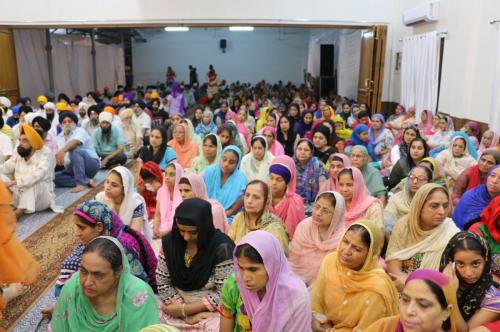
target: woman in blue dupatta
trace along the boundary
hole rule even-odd
[[[206,135],[211,134],[216,134],[217,132],[217,127],[213,119],[214,119],[214,115],[212,111],[208,108],[206,108],[202,115],[202,117],[201,122],[197,125],[195,129],[195,133],[200,136],[202,140]]]
[[[373,144],[370,140],[369,132],[369,128],[364,124],[359,124],[353,131],[349,139],[345,144],[346,147],[345,152],[348,156],[353,146],[359,145],[365,147],[369,155],[373,161],[378,161],[377,155],[376,155]]]
[[[93,240],[85,247],[79,272],[75,273],[65,285],[57,302],[50,325],[53,332],[80,331],[137,331],[144,327],[159,323],[159,319],[154,294],[150,286],[130,273],[130,267],[123,248],[116,238],[102,236]]]
[[[468,229],[471,223],[479,218],[481,213],[488,205],[492,199],[500,194],[500,164],[496,164],[489,172],[487,176],[486,184],[482,184],[465,192],[458,203],[453,212],[452,217],[453,220],[458,227],[463,230]]]
[[[242,205],[242,195],[245,189],[247,182],[245,175],[239,169],[242,158],[241,151],[237,146],[230,145],[223,149],[220,163],[206,167],[204,173],[204,178],[207,189],[208,197],[216,200],[223,205],[228,219],[229,225],[236,214],[240,209]]]

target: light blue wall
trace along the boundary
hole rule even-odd
[[[204,80],[209,64],[213,64],[221,79],[231,82],[237,81],[254,83],[263,79],[269,82],[290,81],[299,85],[303,80],[303,71],[307,66],[308,47],[310,34],[308,29],[282,29],[258,28],[251,32],[232,32],[225,28],[200,28],[196,29],[192,28],[189,32],[166,32],[162,30],[144,30],[144,35],[147,39],[147,43],[134,43],[132,47],[133,53],[133,70],[135,83],[149,84],[165,80],[165,72],[168,65],[172,66],[177,75],[177,79],[188,81],[188,65],[191,64],[197,68],[198,76],[200,81]],[[226,53],[222,53],[219,44],[219,39],[227,39]]]

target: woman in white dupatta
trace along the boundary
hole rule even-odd
[[[395,225],[390,238],[386,255],[387,270],[395,282],[397,288],[401,290],[407,275],[418,269],[424,269],[439,270],[441,256],[451,237],[459,231],[452,219],[447,217],[451,208],[450,196],[447,190],[438,184],[428,183],[421,187],[413,197],[408,215],[400,219]]]
[[[272,154],[268,151],[268,144],[265,136],[257,135],[252,138],[251,143],[251,152],[245,155],[242,159],[240,169],[246,177],[248,182],[255,180],[267,181],[269,174],[269,168],[274,158]]]

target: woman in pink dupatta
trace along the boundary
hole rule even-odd
[[[229,226],[227,222],[227,218],[224,207],[216,200],[210,199],[208,197],[205,183],[203,177],[197,174],[191,173],[185,173],[181,178],[179,182],[179,187],[181,195],[183,200],[196,197],[207,201],[211,204],[212,208],[212,213],[214,227],[226,234],[229,229]]]
[[[491,130],[488,130],[483,133],[480,144],[478,150],[478,155],[481,156],[485,150],[490,149],[497,149],[497,145],[499,141],[499,137],[496,133]]]
[[[334,191],[338,189],[336,189],[337,181],[337,177],[340,170],[351,165],[349,157],[344,154],[340,153],[335,153],[329,157],[328,164],[328,173],[329,177],[327,181],[322,184],[320,188],[320,192],[327,191]]]
[[[152,246],[157,256],[161,249],[161,238],[169,232],[172,228],[175,211],[178,206],[182,201],[182,198],[179,189],[179,181],[183,174],[183,169],[181,165],[176,162],[171,162],[165,169],[163,186],[158,190],[156,199],[157,203],[155,215],[153,222],[153,241]]]
[[[366,219],[370,220],[383,229],[383,208],[381,202],[376,198],[370,195],[370,193],[364,182],[362,173],[357,167],[347,167],[340,171],[338,175],[337,190],[344,198],[346,207],[346,211],[344,221],[344,226],[347,228],[355,222],[362,219]]]
[[[245,123],[240,122],[236,113],[230,110],[229,112],[228,110],[228,114],[232,120],[235,124],[238,131],[240,135],[242,135],[245,141],[247,147],[250,147],[250,136],[247,128],[245,124]]]
[[[252,331],[311,331],[312,313],[308,291],[305,285],[291,270],[281,245],[277,239],[269,232],[258,230],[249,233],[241,239],[235,251],[233,267],[235,271],[235,276],[244,309],[251,323]],[[267,274],[267,281],[263,290],[265,294],[256,290],[247,289],[240,267],[242,259],[251,260],[250,253],[256,251]],[[242,248],[244,246],[251,248]]]
[[[277,132],[276,128],[270,126],[266,126],[258,132],[260,134],[264,136],[265,136],[268,142],[269,149],[268,150],[274,157],[280,156],[285,154],[285,152],[284,148],[281,143],[277,140]]]
[[[302,197],[296,193],[296,167],[292,158],[284,154],[273,159],[269,171],[269,178],[268,182],[271,190],[272,201],[269,207],[269,211],[280,218],[284,222],[290,239],[293,238],[296,227],[305,218],[304,202]]]
[[[438,129],[434,127],[434,123],[433,120],[434,118],[433,113],[427,110],[423,110],[421,114],[420,115],[420,122],[418,126],[420,130],[423,137],[429,137],[433,135]]]
[[[324,257],[331,252],[335,251],[345,231],[344,226],[345,203],[344,199],[340,193],[333,191],[326,191],[321,193],[317,196],[313,210],[312,217],[307,218],[298,225],[292,243],[289,259],[289,263],[293,271],[308,285],[312,285],[315,280]],[[328,214],[325,214],[321,209],[328,209]]]

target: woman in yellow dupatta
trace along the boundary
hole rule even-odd
[[[333,120],[335,124],[335,132],[339,138],[345,141],[347,141],[352,133],[352,129],[346,128],[346,125],[344,119],[339,115],[338,115],[333,118]]]
[[[351,225],[344,235],[336,251],[326,256],[323,261],[315,283],[311,292],[311,302],[313,313],[313,331],[344,332],[362,330],[381,318],[395,315],[397,311],[397,302],[398,294],[390,278],[378,264],[379,257],[384,241],[384,237],[382,229],[370,220],[362,220]]]

